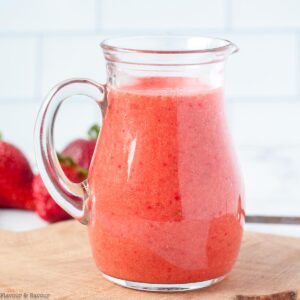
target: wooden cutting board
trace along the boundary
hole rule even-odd
[[[228,278],[216,285],[205,289],[191,292],[167,294],[136,291],[117,286],[103,279],[93,262],[89,247],[86,228],[82,225],[74,221],[67,221],[32,231],[19,233],[6,231],[0,231],[0,298],[2,293],[27,293],[30,300],[30,293],[50,294],[49,298],[38,298],[42,299],[148,299],[203,299],[207,300],[248,299],[300,299],[300,239],[247,232],[245,233],[241,252],[238,262]],[[243,297],[238,295],[269,295],[275,293],[283,293],[270,297]]]

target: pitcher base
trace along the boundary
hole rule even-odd
[[[105,278],[110,281],[118,285],[129,288],[139,290],[154,292],[176,292],[189,291],[203,288],[208,287],[217,283],[223,280],[226,276],[226,275],[216,278],[204,281],[180,284],[165,284],[147,283],[137,282],[124,280],[113,277],[102,273],[104,277]]]

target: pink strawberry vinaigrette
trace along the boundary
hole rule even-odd
[[[223,90],[219,88],[211,88],[194,79],[174,77],[164,78],[150,77],[141,79],[134,84],[117,88],[108,87],[108,107],[103,126],[89,174],[90,208],[89,235],[95,261],[102,272],[113,277],[131,281],[150,283],[187,283],[203,281],[222,276],[230,271],[238,255],[242,236],[242,226],[244,218],[242,182],[226,124],[223,103]]]

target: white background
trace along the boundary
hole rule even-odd
[[[248,213],[263,214],[300,215],[300,1],[292,0],[120,0],[0,0],[0,128],[5,138],[19,146],[26,153],[35,168],[32,135],[37,112],[43,98],[51,87],[60,80],[75,76],[88,77],[104,82],[105,78],[104,58],[98,45],[104,37],[144,34],[177,34],[217,36],[227,38],[235,42],[240,48],[240,52],[229,59],[227,67],[227,104],[229,120],[244,174],[246,187]],[[79,100],[75,103],[67,106],[60,115],[56,138],[58,149],[75,137],[84,135],[86,130],[99,116],[97,109],[93,104]],[[0,227],[7,215],[1,212],[0,217]],[[288,231],[298,230],[294,227],[288,227]]]

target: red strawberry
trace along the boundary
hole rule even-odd
[[[36,210],[36,211],[40,217],[49,222],[55,222],[65,220],[72,217],[60,207],[53,199],[50,195],[45,187],[40,175],[35,175],[33,182],[33,192]],[[87,176],[87,171],[76,164],[74,162],[70,157],[64,157],[59,155],[59,159],[63,170],[68,178],[74,182],[80,182],[84,180]],[[73,198],[76,200],[76,197]]]
[[[32,186],[33,174],[32,170],[28,161],[22,152],[12,144],[2,141],[0,136],[0,208],[15,208],[33,210],[34,208],[34,202],[32,198]]]
[[[89,129],[88,134],[90,138],[91,139],[79,139],[75,140],[68,145],[66,147],[61,153],[65,156],[71,157],[74,161],[75,163],[84,168],[87,169],[89,168],[90,164],[96,144],[96,140],[98,136],[100,128],[98,125],[94,125]]]

